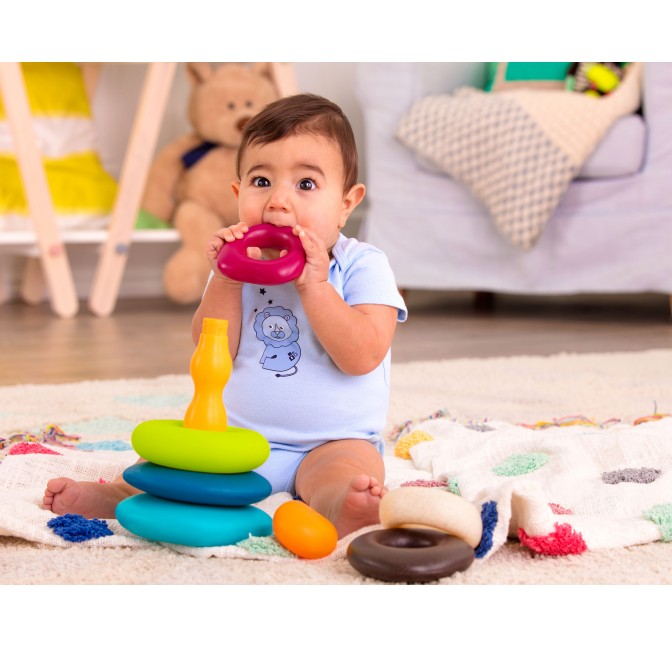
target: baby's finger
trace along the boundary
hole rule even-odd
[[[302,245],[306,254],[315,253],[319,249],[318,245],[320,241],[318,237],[314,233],[309,230],[307,230],[302,227],[297,225],[295,229],[296,233],[299,237],[302,243]]]
[[[248,224],[241,222],[229,228],[233,232],[236,239],[242,239],[249,229]]]
[[[249,229],[247,224],[241,222],[235,225],[225,228],[220,229],[216,232],[216,236],[218,236],[224,240],[229,243],[242,238]]]
[[[247,256],[252,259],[258,260],[262,259],[262,253],[260,248],[258,247],[247,247],[246,252]]]
[[[228,242],[232,242],[237,239],[234,232],[229,228],[222,228],[216,232],[216,236],[222,240]]]

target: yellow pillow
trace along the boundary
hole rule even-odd
[[[58,159],[44,159],[44,166],[48,184],[57,215],[67,214],[73,216],[82,216],[91,217],[108,215],[112,208],[116,194],[116,183],[103,168],[96,153],[91,151],[69,155]],[[0,216],[8,214],[28,216],[28,207],[16,159],[0,153]]]
[[[117,182],[104,168],[97,151],[96,139],[91,110],[81,69],[75,63],[21,63],[38,146],[42,152],[46,176],[59,225],[63,227],[81,226],[82,220],[107,216],[112,210],[116,196]],[[0,229],[20,229],[31,227],[24,190],[14,152],[13,137],[3,104],[0,99]]]
[[[79,66],[73,63],[22,63],[21,67],[26,87],[31,113],[35,116],[60,116],[69,117],[80,116],[90,118],[91,112],[84,82]],[[4,104],[0,95],[0,119],[6,119]]]

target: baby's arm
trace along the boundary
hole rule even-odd
[[[231,227],[218,230],[211,238],[208,243],[207,254],[210,265],[214,273],[205,291],[200,304],[192,320],[192,337],[196,345],[200,339],[203,318],[215,318],[228,320],[228,335],[231,358],[236,358],[240,338],[242,305],[242,283],[230,279],[221,274],[217,267],[217,258],[224,244],[242,238],[249,228],[245,223],[239,223]]]
[[[295,230],[302,240],[306,256],[306,267],[295,283],[305,311],[315,335],[337,366],[345,373],[352,375],[363,375],[375,369],[383,360],[391,345],[397,321],[397,307],[375,304],[348,305],[328,281],[329,256],[323,243],[315,234],[297,226]]]

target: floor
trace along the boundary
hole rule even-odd
[[[482,299],[476,306],[473,294],[441,293],[414,291],[406,295],[410,315],[407,321],[397,327],[392,353],[394,363],[421,360],[519,355],[548,355],[563,352],[591,352],[634,351],[655,348],[672,348],[672,322],[669,299],[666,295],[551,297],[496,296],[493,303]],[[193,308],[178,306],[163,299],[121,299],[112,317],[100,318],[91,314],[83,303],[77,318],[61,319],[53,315],[48,305],[30,306],[16,302],[0,305],[0,385],[73,382],[83,380],[112,379],[187,373],[193,347],[190,330]]]

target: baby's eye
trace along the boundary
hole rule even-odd
[[[308,178],[301,179],[298,185],[301,190],[305,190],[308,191],[316,189],[317,187],[316,183],[312,180]]]
[[[260,176],[256,176],[258,177],[253,177],[251,181],[251,184],[257,187],[265,188],[266,187],[270,187],[270,183],[267,178]]]

